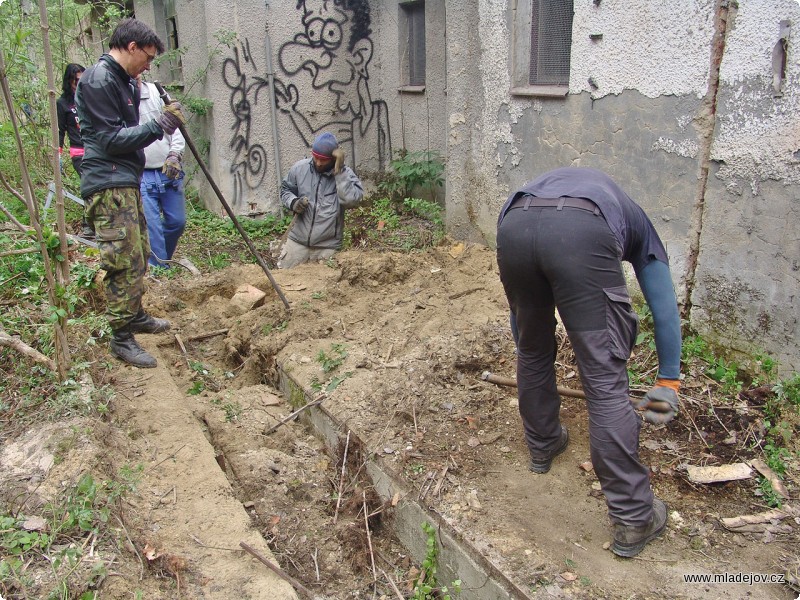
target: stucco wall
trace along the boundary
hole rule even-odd
[[[448,20],[448,91],[449,123],[447,223],[454,235],[493,242],[497,210],[509,193],[538,174],[563,165],[590,166],[607,171],[647,210],[667,246],[680,301],[690,307],[692,324],[705,337],[748,355],[762,348],[781,361],[784,371],[799,368],[797,295],[800,258],[797,185],[800,139],[797,54],[791,47],[783,96],[772,96],[772,52],[782,19],[800,24],[799,3],[788,1],[730,3],[730,13],[711,0],[635,3],[575,1],[569,94],[562,98],[512,96],[511,87],[514,2],[500,3],[484,0],[464,19],[478,22],[474,55],[460,43],[461,25]],[[717,48],[722,52],[718,94],[716,86]]]
[[[720,74],[716,130],[711,155],[713,168],[706,192],[702,235],[692,305],[692,324],[711,339],[748,354],[764,351],[779,359],[785,369],[800,369],[800,165],[800,13],[800,3],[793,0],[763,2],[740,2],[738,11],[731,18]],[[782,19],[792,23],[785,83],[782,96],[775,96],[772,86],[772,54]]]

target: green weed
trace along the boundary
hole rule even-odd
[[[391,170],[377,186],[379,192],[395,199],[405,198],[412,196],[417,188],[423,187],[434,193],[437,188],[443,185],[444,162],[440,154],[435,151],[421,151],[409,152],[403,148],[396,152],[396,158],[391,161],[390,166]]]
[[[324,350],[320,350],[317,356],[317,362],[319,362],[324,373],[329,373],[335,370],[342,365],[344,361],[348,356],[346,346],[342,344],[335,344],[331,344],[328,354]]]
[[[26,526],[30,516],[0,513],[0,546],[2,553],[0,564],[0,586],[5,591],[20,591],[25,598],[30,596],[25,592],[34,583],[26,576],[26,570],[31,563],[45,559],[49,562],[55,581],[48,597],[57,598],[68,598],[69,580],[82,560],[85,543],[81,544],[79,540],[93,538],[97,540],[111,536],[111,543],[116,544],[116,534],[108,525],[109,519],[124,497],[135,490],[143,470],[142,465],[132,466],[126,465],[120,471],[116,479],[98,483],[91,474],[85,474],[58,499],[45,505],[41,516],[47,522],[46,526],[33,528]],[[91,571],[89,584],[101,581],[107,574],[102,563]]]
[[[237,402],[232,403],[226,403],[222,408],[225,414],[225,418],[226,422],[232,422],[237,421],[243,412],[243,407]]]
[[[448,586],[440,586],[437,580],[438,564],[438,549],[436,541],[436,530],[430,523],[426,522],[421,525],[426,537],[426,555],[422,563],[420,576],[414,583],[411,600],[453,600]],[[461,581],[457,579],[451,583],[453,593],[460,594]]]

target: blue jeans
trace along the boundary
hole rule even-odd
[[[170,265],[164,261],[172,259],[180,237],[185,229],[185,202],[183,190],[183,173],[178,180],[171,180],[163,174],[160,169],[144,169],[140,187],[150,243],[151,252],[148,262],[150,266],[168,267]]]

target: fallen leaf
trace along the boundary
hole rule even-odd
[[[154,547],[147,543],[146,543],[143,550],[143,553],[146,559],[151,562],[161,557],[164,553],[158,550]]]
[[[784,498],[789,498],[789,492],[779,477],[767,466],[765,462],[760,459],[755,459],[750,461],[750,465],[755,469],[769,481],[774,491]]]
[[[473,447],[473,448],[479,446],[481,442],[478,438],[473,436],[469,438],[467,442],[468,446]]]
[[[593,469],[593,465],[591,461],[585,461],[579,465],[581,469],[582,469],[587,472],[591,472]]]
[[[502,438],[502,433],[498,432],[484,436],[480,442],[484,445],[491,444]]]
[[[564,572],[560,574],[561,578],[569,582],[574,581],[577,579],[577,575],[575,573],[569,572]]]
[[[23,522],[22,526],[25,530],[30,531],[40,531],[45,529],[47,525],[47,521],[41,517],[37,516],[33,516],[28,518]]]
[[[466,416],[467,423],[469,428],[472,429],[477,429],[478,427],[479,422],[479,418],[474,416]]]

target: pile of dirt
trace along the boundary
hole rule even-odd
[[[531,598],[795,598],[797,593],[781,583],[685,583],[684,574],[782,573],[798,566],[797,546],[800,518],[787,502],[783,515],[738,531],[724,526],[722,519],[765,512],[756,478],[711,484],[690,482],[686,466],[717,466],[756,458],[755,443],[763,433],[763,417],[757,394],[742,395],[739,404],[711,411],[714,383],[697,373],[687,373],[681,417],[666,426],[642,428],[641,456],[652,469],[653,487],[670,506],[669,531],[634,560],[617,559],[607,549],[609,527],[603,498],[590,464],[585,401],[565,397],[561,417],[570,429],[572,444],[546,476],[529,473],[514,389],[482,381],[483,371],[514,377],[515,361],[506,305],[493,251],[478,245],[451,244],[412,254],[347,250],[328,262],[272,272],[292,307],[288,312],[258,266],[240,265],[200,277],[148,281],[147,309],[173,322],[172,332],[141,338],[160,358],[156,374],[119,366],[111,383],[118,390],[104,436],[90,436],[94,445],[73,444],[58,469],[40,469],[44,481],[70,480],[81,470],[104,463],[109,474],[124,464],[144,464],[145,479],[125,504],[124,538],[131,544],[115,553],[114,575],[105,577],[100,597],[123,598],[140,589],[149,598],[175,597],[178,586],[186,597],[223,597],[232,590],[243,590],[241,597],[259,597],[256,587],[244,588],[245,575],[269,571],[235,546],[245,536],[288,575],[314,594],[326,598],[409,597],[421,563],[399,544],[390,526],[396,500],[379,496],[366,475],[366,461],[377,460],[410,490],[406,499],[424,507],[432,523],[449,526],[480,552]],[[320,399],[320,409],[345,426],[333,451],[301,420],[285,419],[310,398]],[[562,331],[557,368],[561,385],[579,387],[574,358]],[[199,463],[186,450],[201,447],[200,432],[211,449],[214,464]],[[302,390],[298,397],[281,398],[279,380],[289,376]],[[144,547],[184,562],[149,561]],[[217,540],[215,522],[228,520],[232,534]],[[797,496],[796,470],[786,475],[790,496]],[[205,489],[213,470],[227,481]],[[467,589],[467,597],[481,597],[480,589]]]

